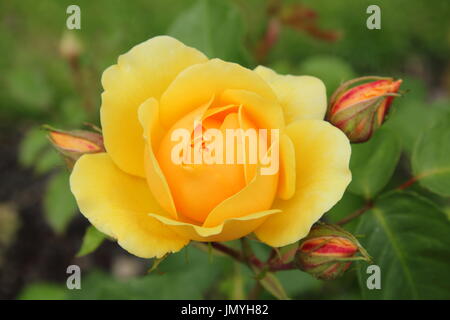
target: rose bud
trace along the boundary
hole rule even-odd
[[[66,32],[62,35],[59,47],[59,51],[61,55],[61,56],[70,61],[72,61],[76,59],[80,56],[83,51],[83,47],[81,42],[74,32]]]
[[[74,164],[83,154],[105,152],[105,149],[103,143],[103,138],[101,134],[89,131],[82,130],[64,131],[56,129],[47,126],[45,127],[49,132],[48,137],[53,145],[63,156],[70,170]]]
[[[370,257],[354,236],[336,225],[331,225],[319,223],[314,225],[306,238],[301,241],[297,250],[295,258],[295,262],[298,268],[310,274],[319,279],[326,280],[330,280],[335,279],[343,274],[350,266],[353,261],[361,260],[370,261]]]
[[[330,104],[327,116],[327,120],[340,129],[345,133],[351,142],[356,143],[364,142],[368,140],[376,129],[380,127],[385,120],[390,108],[392,102],[395,96],[399,96],[398,91],[402,81],[401,79],[394,81],[394,78],[368,77],[361,77],[343,83],[335,92],[330,100]],[[355,83],[369,80],[369,82],[350,88]]]

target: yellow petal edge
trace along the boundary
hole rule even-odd
[[[142,137],[142,128],[138,121],[137,112],[139,106],[146,100],[151,97],[158,99],[177,75],[186,68],[195,64],[207,61],[206,57],[196,49],[188,47],[176,39],[166,36],[159,36],[150,39],[134,47],[128,52],[120,56],[117,64],[106,69],[102,76],[102,83],[104,90],[102,94],[102,103],[100,112],[102,128],[106,150],[113,160],[121,169],[130,174],[145,177],[145,172],[143,160],[144,150],[144,141]]]
[[[276,209],[281,209],[283,213],[271,216],[254,232],[262,242],[274,247],[281,247],[296,242],[307,235],[311,227],[319,218],[339,201],[351,180],[351,173],[349,169],[351,150],[348,138],[338,129],[327,122],[318,120],[303,120],[292,123],[285,129],[294,144],[296,164],[296,184],[295,193],[290,200],[276,200],[272,207]]]
[[[325,86],[321,80],[315,77],[309,76],[280,75],[266,67],[258,66],[254,71],[266,81],[271,86],[278,98],[284,112],[284,116],[286,124],[292,123],[293,121],[307,119],[315,119],[322,120],[325,115],[327,107],[326,90]]]
[[[113,238],[117,239],[120,246],[131,253],[141,258],[161,257],[168,253],[178,251],[188,243],[189,239],[181,236],[159,221],[149,216],[150,212],[163,215],[165,214],[153,197],[144,179],[126,174],[115,165],[106,153],[83,155],[75,164],[70,179],[70,185],[81,212],[97,229]]]

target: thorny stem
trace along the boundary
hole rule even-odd
[[[358,217],[368,210],[373,207],[373,205],[372,201],[369,201],[362,207],[349,215],[336,223],[338,225],[343,225]]]
[[[399,186],[398,185],[397,190],[403,190],[411,186],[416,182],[418,181],[418,177],[413,177],[411,178]]]
[[[265,264],[257,258],[258,257],[253,256],[246,258],[243,253],[227,246],[217,242],[212,242],[211,245],[214,249],[223,253],[242,263],[257,266],[255,267],[262,268]]]
[[[243,263],[245,261],[241,253],[241,252],[217,242],[211,242],[211,246],[218,251],[219,251],[229,256],[238,261]]]
[[[283,271],[295,269],[297,268],[294,262],[292,260],[291,262],[285,263],[280,263],[271,265],[270,270],[272,272]]]
[[[338,225],[343,225],[358,217],[368,210],[373,207],[373,203],[370,199],[365,205],[351,214],[336,223]],[[408,188],[413,185],[413,184],[419,180],[419,178],[420,177],[414,176],[396,188],[395,190],[404,190]]]
[[[222,253],[227,255],[236,260],[251,267],[255,267],[262,270],[266,269],[271,272],[275,272],[279,271],[295,269],[295,266],[291,263],[283,263],[278,260],[274,261],[269,261],[265,263],[260,260],[254,255],[249,255],[246,257],[243,253],[239,251],[217,242],[212,242],[211,245],[214,249]]]

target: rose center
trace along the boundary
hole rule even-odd
[[[211,152],[213,144],[218,142],[213,139],[207,140],[205,136],[212,129],[223,137],[226,137],[226,133],[230,129],[239,129],[243,127],[242,113],[240,117],[239,106],[229,106],[225,108],[213,108],[206,111],[200,108],[190,113],[173,125],[163,138],[156,156],[162,170],[166,178],[172,194],[176,208],[178,213],[194,222],[200,223],[204,222],[209,213],[219,204],[245,187],[248,180],[249,165],[247,163],[247,181],[245,175],[245,164],[238,161],[227,162],[205,161],[205,152]],[[173,140],[174,132],[182,130],[189,133],[187,143],[180,149],[180,140]],[[237,149],[243,146],[236,140],[233,151],[236,158],[239,153]],[[224,160],[229,148],[226,141],[222,141]],[[246,120],[245,125],[246,129],[250,127],[255,128],[251,121]],[[180,156],[184,161],[174,161],[174,150],[177,150],[175,155]],[[254,164],[251,175],[255,173],[256,164]]]

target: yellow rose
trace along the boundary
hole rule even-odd
[[[351,179],[349,164],[351,151],[348,139],[341,131],[323,120],[326,110],[325,87],[319,79],[308,76],[279,75],[267,68],[260,66],[253,71],[235,64],[216,59],[210,60],[197,50],[189,47],[170,37],[159,36],[140,44],[118,58],[118,63],[105,70],[101,79],[104,90],[102,94],[101,119],[106,153],[84,155],[75,164],[71,177],[71,188],[81,212],[102,232],[116,239],[124,249],[140,257],[161,257],[167,253],[178,251],[191,241],[226,241],[240,238],[253,232],[262,242],[275,247],[287,245],[305,237],[313,224],[340,199]],[[262,128],[279,130],[279,170],[276,174],[264,175],[259,172],[259,164],[204,164],[186,165],[174,163],[169,155],[174,146],[170,137],[176,128],[188,128],[197,117],[203,118],[203,126],[210,128]]]

